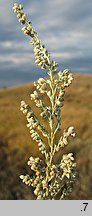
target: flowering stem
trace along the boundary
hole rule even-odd
[[[50,122],[51,130],[51,141],[50,145],[51,149],[50,156],[50,165],[51,165],[53,157],[54,143],[54,129],[55,131],[54,126],[55,122],[54,121],[54,113],[55,99],[54,84],[53,72],[51,68],[50,70],[50,73],[49,73],[51,84],[52,97],[51,104],[52,108],[51,106],[52,110],[52,113],[50,121],[52,122]]]
[[[42,43],[39,39],[37,34],[34,30],[30,21],[27,20],[26,15],[23,11],[23,6],[16,3],[13,6],[13,10],[17,15],[19,21],[22,25],[26,25],[22,29],[25,35],[31,36],[31,43],[34,47],[35,63],[43,69],[47,69],[49,70],[48,74],[49,78],[47,81],[42,78],[38,79],[38,81],[33,83],[36,87],[36,91],[30,95],[32,101],[33,99],[37,107],[41,108],[40,116],[46,119],[49,123],[50,129],[49,133],[46,128],[41,124],[31,109],[31,107],[24,102],[26,101],[21,101],[21,111],[26,115],[27,121],[27,127],[29,127],[31,136],[33,140],[34,140],[38,143],[39,151],[44,155],[45,161],[39,159],[39,157],[35,158],[31,157],[29,159],[28,164],[34,172],[34,173],[31,177],[28,175],[25,176],[23,175],[20,176],[24,183],[35,188],[34,193],[37,197],[37,199],[55,199],[59,192],[61,192],[61,196],[60,199],[63,199],[70,192],[71,188],[71,182],[74,182],[76,174],[75,171],[75,163],[72,163],[74,159],[71,152],[67,155],[63,155],[60,164],[54,164],[53,161],[54,154],[59,151],[60,148],[68,144],[68,138],[70,135],[74,137],[75,135],[74,131],[74,127],[72,126],[67,129],[56,143],[54,143],[54,140],[56,133],[60,128],[61,116],[60,117],[62,104],[66,86],[67,87],[70,85],[72,80],[72,76],[67,69],[62,72],[57,70],[58,64],[54,61],[50,61],[50,54]],[[44,93],[48,96],[50,100],[51,106],[46,106],[43,102],[41,96],[39,96],[39,93],[44,94]],[[46,145],[38,132],[38,129],[46,139],[47,137],[48,145],[51,151],[47,152]],[[54,80],[54,74],[58,72],[58,78]],[[48,84],[50,88],[50,91],[48,91]],[[55,95],[58,91],[58,96]]]

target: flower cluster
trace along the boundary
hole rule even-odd
[[[63,146],[68,144],[68,137],[70,136],[75,137],[74,127],[72,126],[70,126],[67,131],[66,129],[63,134],[63,137],[62,142],[63,142],[61,147],[65,147]]]
[[[24,175],[20,175],[20,178],[23,182],[24,183],[29,186],[32,184],[32,180],[29,175],[25,175],[24,177]]]
[[[13,6],[13,9],[14,13],[17,13],[17,17],[19,21],[20,22],[24,25],[25,24],[27,25],[23,27],[22,30],[26,36],[27,35],[28,35],[32,37],[32,39],[31,43],[36,46],[34,48],[35,60],[35,62],[39,67],[40,65],[42,69],[45,69],[49,67],[50,65],[50,55],[46,48],[45,47],[41,42],[38,37],[37,33],[34,30],[32,26],[30,21],[27,21],[26,15],[23,11],[23,7],[22,5],[18,5],[16,2]]]
[[[35,33],[33,31],[32,33],[32,28],[30,24],[30,23],[29,21],[26,27],[25,25],[22,29],[22,31],[23,31],[25,35],[29,35],[29,36]]]
[[[73,78],[71,72],[70,74],[68,69],[65,69],[63,72],[59,71],[58,73],[60,86],[58,86],[58,88],[63,90],[64,89],[69,86],[70,86],[70,85],[72,82]]]
[[[74,159],[73,154],[71,153],[67,154],[69,155],[66,154],[65,156],[64,154],[60,164],[60,167],[63,171],[62,179],[65,175],[67,178],[70,178],[71,173],[72,169],[76,166],[76,163],[73,163]]]
[[[31,129],[29,130],[34,129],[39,125],[39,122],[36,118],[33,112],[32,111],[31,107],[24,102],[26,101],[21,101],[21,105],[20,109],[26,116],[28,122],[27,127],[28,127]]]
[[[71,187],[69,184],[69,180],[72,184],[75,180],[75,174],[71,175],[71,170],[74,169],[75,165],[76,164],[72,162],[74,159],[71,153],[67,155],[63,155],[63,157],[59,165],[52,164],[51,167],[46,167],[43,161],[38,158],[40,157],[35,158],[35,159],[32,157],[29,158],[28,164],[31,168],[32,171],[34,171],[34,175],[31,176],[27,175],[26,176],[22,175],[20,177],[25,184],[30,186],[30,185],[35,188],[34,190],[34,194],[36,195],[38,200],[41,199],[56,199],[57,194],[60,193],[60,196],[64,198],[72,188]],[[67,181],[64,181],[65,176],[67,179]],[[48,176],[46,176],[46,173],[48,173]]]
[[[43,46],[40,40],[37,46],[36,44],[35,48],[34,46],[35,59],[35,63],[43,69],[47,69],[46,68],[48,69],[50,65],[50,55],[46,49],[44,45]]]
[[[68,137],[70,136],[75,137],[74,127],[72,126],[71,125],[68,129],[63,132],[63,136],[61,136],[57,144],[55,144],[54,148],[54,152],[58,152],[60,150],[61,146],[62,148],[68,144]]]
[[[36,86],[37,90],[39,90],[40,93],[45,93],[47,89],[47,84],[44,78],[40,78],[36,81],[38,82],[34,82],[34,86]]]
[[[38,141],[39,151],[41,151],[42,154],[45,154],[46,160],[48,157],[48,153],[47,153],[45,145],[42,139],[38,133],[37,130],[38,129],[42,132],[43,136],[48,137],[49,137],[49,135],[45,128],[43,127],[45,126],[40,125],[40,123],[36,117],[35,116],[33,112],[32,111],[31,107],[28,105],[23,101],[21,101],[21,106],[20,110],[26,115],[27,121],[27,123],[28,121],[27,126],[30,130],[30,132],[32,139],[36,141],[37,143]]]
[[[42,105],[40,97],[38,95],[37,91],[34,91],[30,96],[32,101],[33,99],[34,101],[35,102],[37,107],[41,107],[41,103]]]
[[[42,161],[39,157],[34,158],[30,156],[28,163],[32,171],[31,176],[27,175],[21,175],[20,177],[24,183],[34,188],[34,193],[39,201],[39,199],[45,200],[49,199],[53,200],[58,198],[63,200],[71,191],[76,178],[76,174],[75,169],[76,165],[74,162],[74,158],[72,153],[67,154],[63,155],[60,163],[54,164],[53,159],[55,153],[68,144],[68,137],[70,136],[75,137],[74,127],[72,126],[67,129],[63,133],[55,144],[55,136],[58,130],[60,130],[61,124],[61,109],[63,105],[65,91],[67,87],[69,87],[72,82],[72,75],[67,68],[64,72],[58,71],[58,64],[54,61],[50,61],[50,54],[42,43],[39,39],[37,34],[33,28],[31,22],[27,19],[26,15],[23,11],[23,6],[16,3],[13,6],[13,10],[17,15],[19,21],[23,26],[22,30],[24,34],[30,36],[31,40],[30,42],[34,47],[35,63],[43,69],[48,69],[48,73],[49,77],[48,79],[40,78],[36,81],[34,83],[36,90],[33,91],[30,96],[35,103],[37,107],[41,110],[40,116],[46,120],[49,124],[48,131],[45,126],[40,123],[39,118],[35,115],[30,106],[25,103],[25,101],[22,101],[20,110],[25,114],[27,121],[27,126],[30,130],[31,138],[38,143],[39,151],[43,154],[44,158]],[[46,94],[47,99],[44,104],[44,102],[42,98],[42,94]],[[43,140],[44,136],[46,140],[46,144]],[[55,73],[59,74],[56,78],[55,75],[54,77]],[[51,102],[48,106],[47,101]]]
[[[22,12],[23,8],[24,7],[20,4],[19,6],[16,2],[13,7],[14,14],[15,13],[17,13],[17,17],[20,23],[25,24],[26,20],[26,14]]]
[[[31,184],[31,186],[35,188],[34,193],[37,197],[37,199],[44,199],[46,191],[47,185],[45,173],[46,172],[46,168],[43,162],[43,161],[38,158],[35,158],[35,159],[32,157],[30,157],[28,163],[28,164],[31,168],[31,170],[33,170],[35,174],[34,173],[34,177],[30,177],[30,181],[29,182],[29,178],[26,176],[21,175],[20,177],[23,181],[24,182],[26,183],[24,184]]]

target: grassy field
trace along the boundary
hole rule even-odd
[[[33,83],[29,83],[24,85],[11,88],[0,89],[0,199],[35,199],[32,189],[25,186],[19,179],[19,175],[29,173],[30,175],[30,170],[27,165],[27,161],[30,156],[38,156],[39,154],[38,147],[36,143],[31,139],[29,131],[26,125],[26,120],[24,115],[20,111],[20,101],[23,100],[30,104],[34,112],[39,115],[38,109],[35,105],[33,101],[30,100],[30,94],[34,89]],[[64,152],[73,152],[75,156],[77,164],[77,169],[79,174],[78,179],[72,193],[68,199],[92,199],[92,123],[91,125],[92,117],[92,75],[85,75],[75,74],[73,83],[67,90],[65,95],[65,99],[64,106],[61,113],[62,115],[61,132],[69,126],[73,125],[77,133],[76,138],[70,140],[70,144],[64,149]],[[55,163],[58,160],[63,152],[61,150],[54,159]],[[43,98],[46,102],[46,98],[44,94]],[[47,124],[45,121],[43,123]]]

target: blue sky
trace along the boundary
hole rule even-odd
[[[59,63],[61,70],[68,68],[71,72],[88,73],[92,73],[92,0],[38,0],[21,0],[16,2],[20,3],[24,5],[24,9],[28,15],[28,17],[31,21],[40,38],[46,46],[48,50],[51,54],[51,58],[55,60]],[[22,27],[18,21],[15,14],[12,11],[12,6],[15,1],[14,0],[2,0],[0,3],[0,86],[7,86],[19,84],[37,79],[37,78],[42,76],[46,76],[46,72],[35,65],[34,61],[33,48],[29,43],[30,38],[22,34],[21,27]]]

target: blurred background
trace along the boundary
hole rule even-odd
[[[41,0],[40,1],[34,0],[18,0],[15,2],[23,4],[24,10],[27,14],[39,36],[39,37],[46,46],[48,50],[51,54],[51,58],[55,60],[59,64],[59,68],[63,71],[66,67],[73,73],[74,79],[72,86],[66,91],[64,107],[62,110],[62,131],[69,126],[74,125],[77,135],[75,139],[70,141],[69,146],[65,147],[65,152],[73,152],[77,162],[78,180],[69,199],[92,199],[92,121],[92,1],[90,0],[84,2],[83,0]],[[11,0],[8,1],[4,0],[0,2],[0,199],[35,199],[32,189],[29,188],[22,184],[19,178],[20,173],[21,174],[31,173],[27,165],[27,161],[30,155],[37,156],[39,155],[37,144],[31,140],[29,132],[26,126],[26,121],[24,116],[20,112],[20,101],[23,100],[30,104],[34,111],[34,112],[39,113],[33,102],[30,101],[30,93],[34,90],[33,81],[41,77],[46,77],[46,72],[35,65],[32,45],[29,44],[30,39],[22,33],[21,29],[22,27],[12,10],[12,6],[15,1]],[[61,156],[62,151],[56,156],[55,161]],[[42,99],[46,100],[45,95]]]

